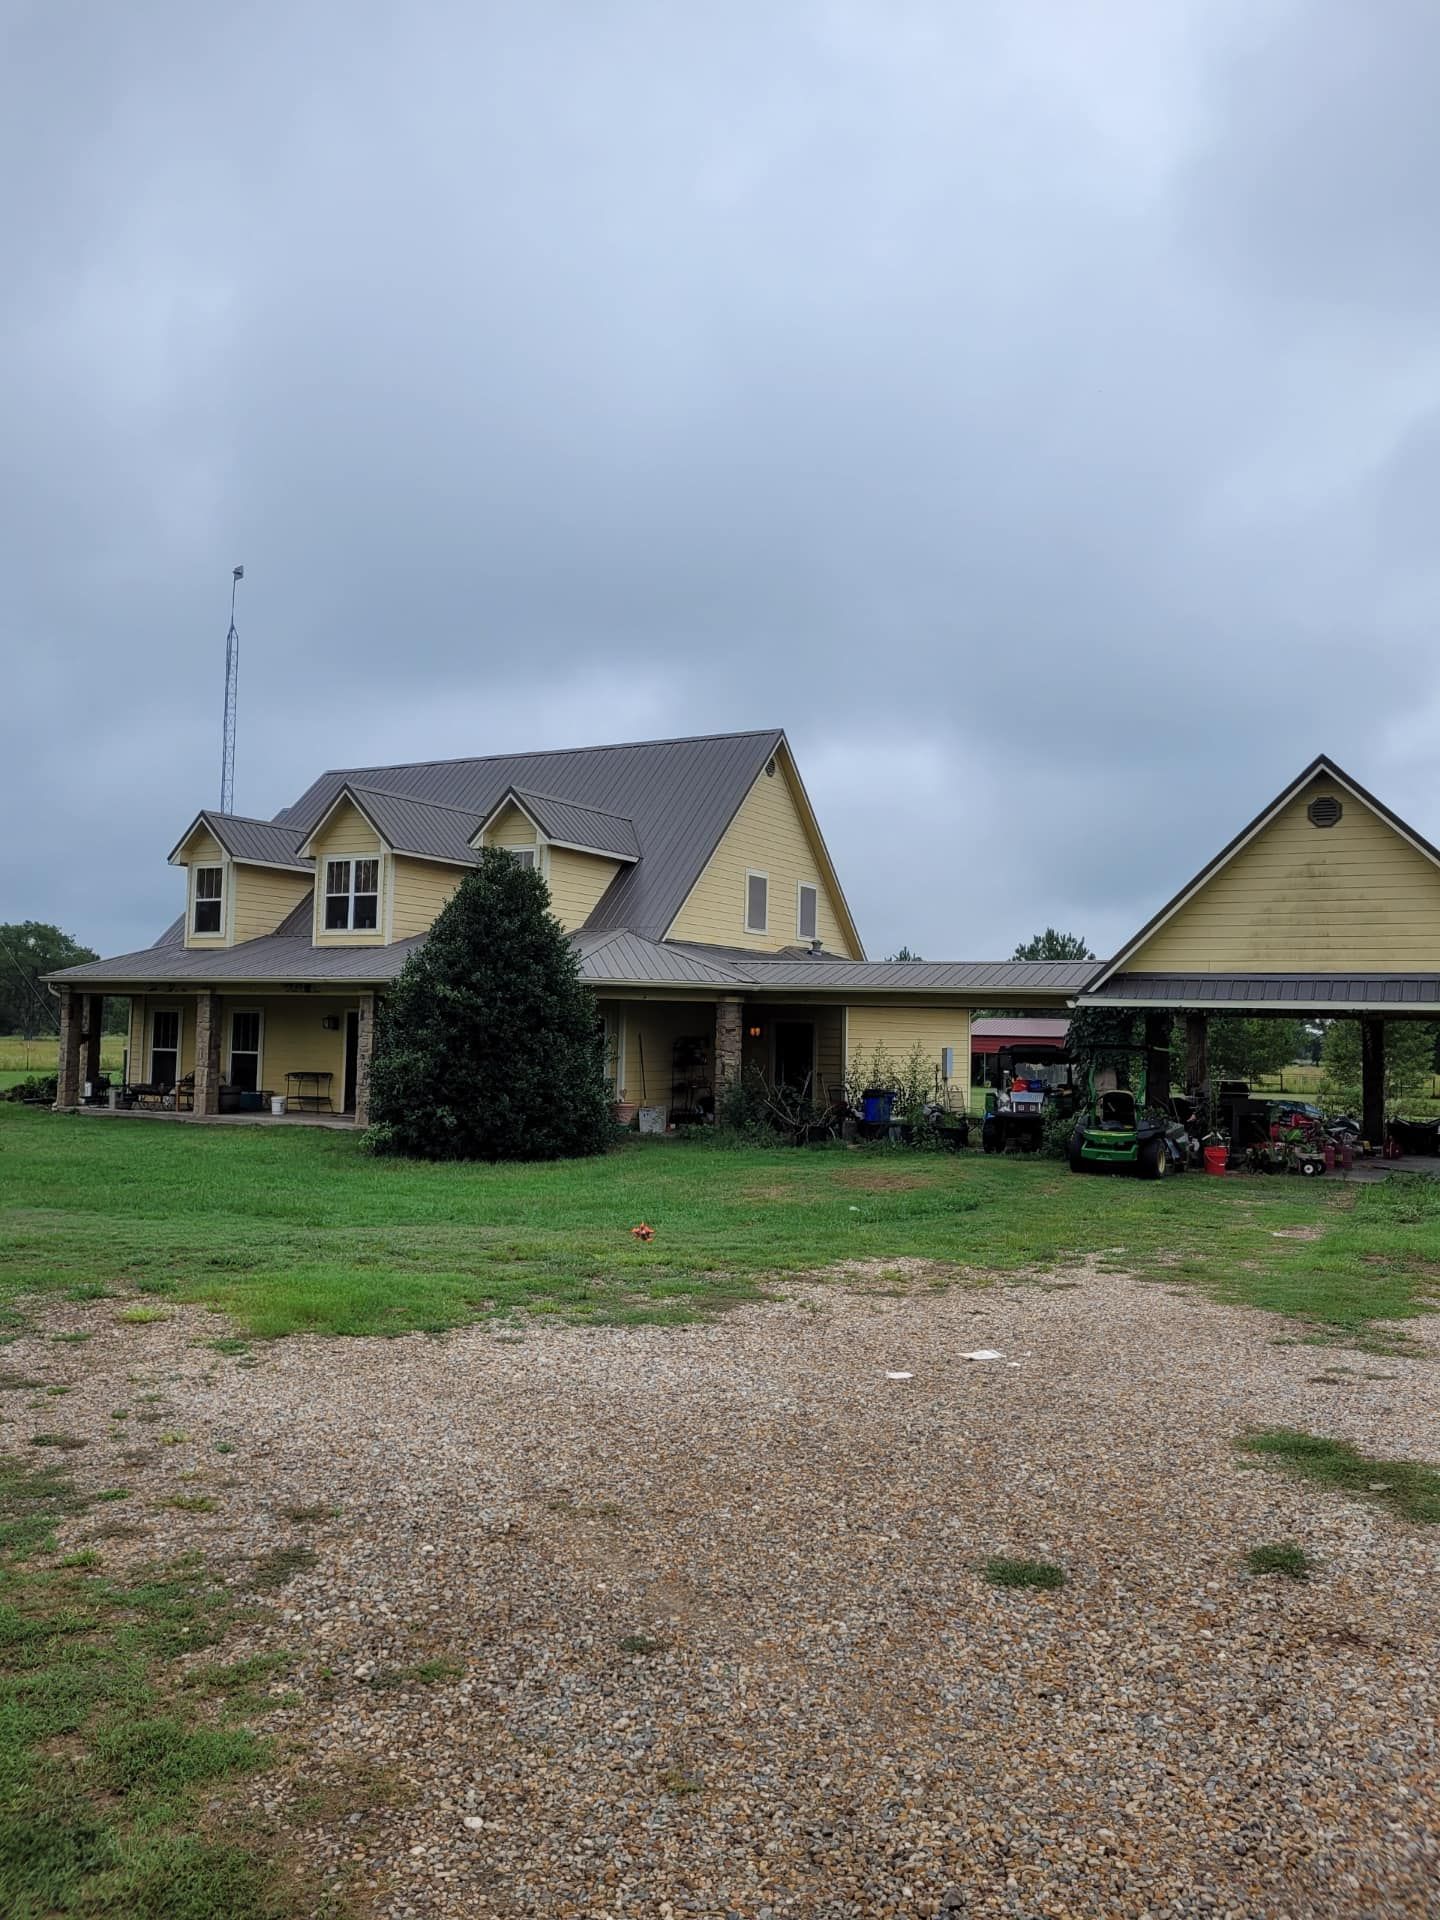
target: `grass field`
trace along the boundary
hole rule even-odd
[[[728,1150],[710,1143],[636,1142],[598,1160],[530,1166],[433,1165],[373,1160],[348,1132],[212,1127],[64,1116],[0,1106],[0,1299],[54,1289],[79,1297],[147,1295],[222,1307],[250,1335],[432,1331],[486,1316],[542,1311],[588,1322],[680,1321],[762,1293],[770,1277],[863,1262],[934,1261],[944,1270],[1056,1269],[1093,1257],[1147,1278],[1193,1284],[1222,1299],[1252,1303],[1341,1334],[1428,1309],[1440,1287],[1440,1183],[1422,1179],[1359,1187],[1281,1179],[1189,1177],[1161,1184],[1074,1176],[1057,1163],[867,1150]],[[642,1220],[655,1228],[650,1242],[630,1232]]]
[[[54,1074],[57,1063],[57,1039],[51,1034],[28,1040],[19,1035],[0,1035],[0,1091],[33,1076]],[[122,1035],[106,1035],[102,1037],[101,1058],[102,1070],[108,1073],[119,1073],[123,1063],[126,1038]]]

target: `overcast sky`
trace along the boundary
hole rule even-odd
[[[326,767],[775,725],[788,729],[871,955],[908,943],[931,958],[996,958],[1049,920],[1109,952],[1313,755],[1327,750],[1431,837],[1440,838],[1440,250],[1436,238],[1440,8],[1431,0],[833,0],[524,0],[524,5],[0,0],[0,822],[0,920],[52,919],[108,954],[148,943],[179,907],[165,853],[199,806],[216,804],[230,567],[245,563],[236,810],[269,816]]]

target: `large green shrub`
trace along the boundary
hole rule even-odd
[[[371,1145],[376,1151],[439,1160],[553,1159],[600,1152],[612,1139],[611,1096],[604,1076],[603,1043],[594,997],[580,978],[573,946],[550,913],[544,880],[501,850],[485,850],[477,871],[467,874],[379,1010],[371,1078]]]

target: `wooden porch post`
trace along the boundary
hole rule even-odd
[[[1383,1019],[1368,1015],[1361,1020],[1362,1099],[1361,1128],[1363,1137],[1376,1147],[1383,1146],[1385,1127],[1385,1036]]]
[[[727,995],[720,998],[716,1004],[714,1081],[717,1100],[728,1087],[738,1083],[742,1073],[742,1029],[743,1001],[741,997]]]
[[[99,1077],[103,1018],[103,996],[99,994],[86,994],[82,997],[84,1031],[80,1078],[82,1096],[87,1084],[93,1094],[97,1089]]]
[[[79,1101],[81,1058],[81,996],[75,989],[62,986],[57,989],[60,1024],[55,1111],[62,1111],[76,1107]]]
[[[196,1119],[219,1113],[219,1089],[221,1073],[222,1012],[220,994],[212,989],[201,990],[197,998],[193,1115]]]
[[[375,1014],[375,994],[371,992],[360,993],[358,1007],[354,1123],[358,1129],[369,1125],[370,1071],[374,1048]]]
[[[1145,1017],[1145,1039],[1146,1105],[1160,1108],[1167,1104],[1170,1098],[1172,1016],[1166,1012],[1148,1011]]]

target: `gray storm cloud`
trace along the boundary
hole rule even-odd
[[[6,271],[0,282],[0,600],[4,661],[0,919],[49,918],[108,952],[148,941],[174,910],[163,852],[217,785],[222,651],[231,564],[244,560],[238,806],[272,813],[324,766],[780,723],[789,728],[870,949],[985,958],[1051,920],[1106,948],[1129,931],[1321,748],[1438,836],[1435,506],[1440,483],[1440,268],[1431,235],[1440,135],[1431,107],[1440,18],[1429,4],[935,5],[256,5],[227,11],[137,2],[0,11],[0,143]],[[1133,800],[1099,832],[1089,795]]]

